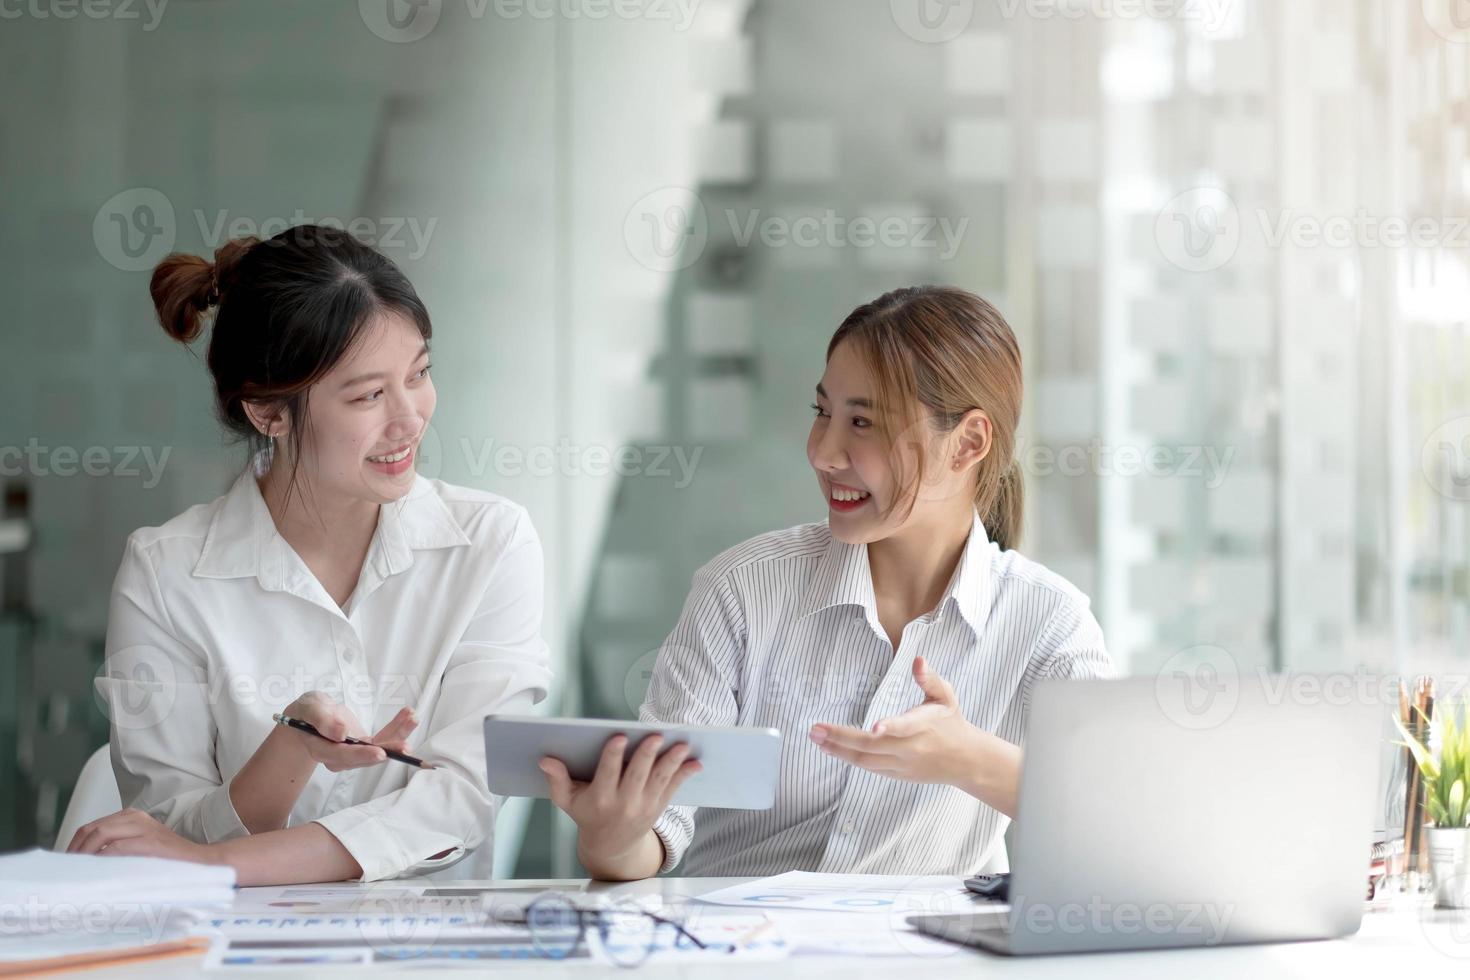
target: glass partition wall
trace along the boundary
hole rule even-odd
[[[854,306],[900,284],[946,281],[983,293],[1008,316],[1024,347],[1028,390],[1019,449],[1029,500],[1024,549],[1090,594],[1122,672],[1256,669],[1460,676],[1470,616],[1466,534],[1470,479],[1470,391],[1467,386],[1470,35],[1445,4],[1363,0],[1150,4],[808,0],[709,0],[688,4],[421,4],[417,6],[254,3],[168,5],[160,16],[7,19],[0,43],[12,95],[0,110],[6,353],[0,360],[0,847],[50,842],[83,759],[107,736],[89,684],[100,663],[108,590],[127,533],[222,493],[244,458],[218,434],[204,365],[157,330],[147,293],[148,269],[171,248],[206,254],[227,238],[311,220],[347,222],[407,269],[433,313],[439,407],[420,460],[424,474],[503,493],[530,507],[549,565],[546,629],[560,679],[546,712],[631,717],[696,567],[751,534],[825,516],[804,452],[811,394],[831,331]],[[570,829],[542,802],[515,801],[497,829],[498,866],[507,874],[573,873]]]

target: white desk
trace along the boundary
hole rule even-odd
[[[1027,977],[1167,978],[1173,980],[1370,977],[1391,980],[1424,980],[1463,975],[1470,964],[1470,914],[1401,907],[1366,914],[1361,931],[1347,940],[1258,946],[1005,959],[964,947],[946,947],[942,954],[897,958],[845,958],[798,954],[782,962],[734,964],[648,964],[627,972],[656,977],[745,978],[757,970],[762,980],[873,977],[975,977],[982,974]],[[749,879],[732,878],[663,878],[617,885],[591,883],[586,890],[637,895],[657,894],[670,902]],[[546,977],[577,973],[589,975],[613,969],[582,962],[507,961],[486,963],[482,969],[452,968],[449,975],[488,974],[509,977]],[[201,972],[201,959],[191,958],[86,972],[91,976],[166,978],[193,976]],[[492,882],[434,882],[435,887],[477,887],[521,890],[585,884],[566,880],[517,880]],[[359,971],[314,967],[244,971],[289,980],[320,980],[325,975],[347,976]]]

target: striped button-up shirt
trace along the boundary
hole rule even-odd
[[[726,551],[698,571],[679,621],[659,653],[640,719],[665,724],[772,727],[784,735],[775,806],[763,811],[671,806],[653,827],[667,850],[663,873],[682,863],[685,875],[764,875],[796,870],[854,873],[965,874],[981,868],[1003,836],[1009,818],[950,785],[911,783],[864,770],[825,754],[807,736],[817,722],[863,727],[916,706],[924,700],[911,674],[913,659],[920,655],[953,686],[967,721],[1012,743],[1023,745],[1032,690],[1043,679],[1109,676],[1112,666],[1086,596],[1053,572],[989,541],[978,517],[942,602],[904,627],[896,652],[879,622],[866,546],[834,540],[825,522],[764,534]]]

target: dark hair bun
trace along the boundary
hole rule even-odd
[[[187,345],[202,333],[204,313],[219,303],[222,284],[231,281],[234,270],[240,260],[258,240],[249,237],[229,240],[216,250],[214,263],[188,253],[173,253],[165,257],[153,270],[149,290],[162,328],[174,339]]]

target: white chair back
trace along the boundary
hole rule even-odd
[[[122,805],[113,770],[108,745],[104,744],[91,755],[83,766],[60,827],[54,849],[60,851],[65,849],[78,828],[87,823],[121,809]]]

